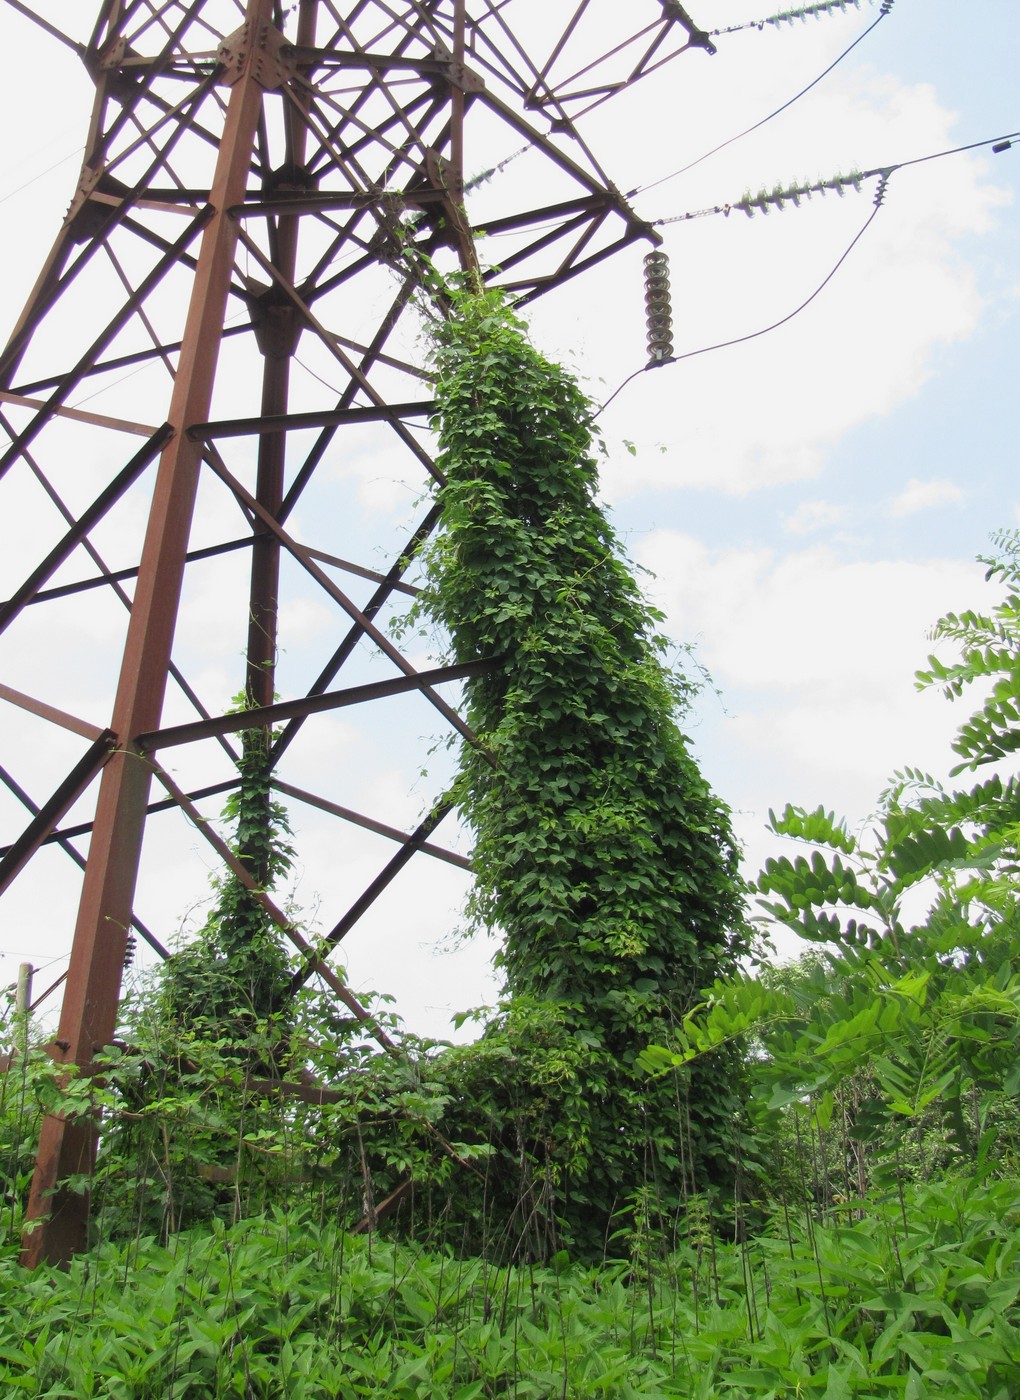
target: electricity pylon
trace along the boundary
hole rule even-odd
[[[461,267],[523,303],[542,296],[636,242],[660,239],[632,210],[583,137],[584,116],[680,53],[713,45],[675,0],[545,6],[525,0],[214,0],[105,0],[93,29],[81,39],[61,29],[61,5],[9,3],[79,54],[96,86],[81,176],[61,228],[0,359],[0,485],[9,595],[0,606],[0,695],[5,713],[0,891],[39,868],[44,888],[56,850],[82,871],[80,896],[54,1058],[86,1075],[114,1035],[125,955],[135,934],[165,956],[166,916],[135,908],[139,871],[161,854],[142,841],[151,814],[182,816],[249,885],[301,952],[300,979],[319,974],[358,1016],[367,1016],[327,958],[413,858],[468,863],[430,839],[450,806],[442,797],[410,833],[288,777],[287,761],[324,715],[409,694],[470,740],[468,728],[440,687],[464,678],[474,666],[419,669],[384,629],[388,608],[411,592],[414,557],[439,521],[431,505],[380,562],[371,540],[340,554],[334,464],[352,452],[402,453],[427,485],[441,478],[430,451],[431,384],[414,351],[424,266]],[[312,950],[208,820],[235,784],[242,731],[269,735],[276,792],[390,843],[392,852],[345,908],[323,911],[331,931]],[[30,1201],[25,1261],[62,1260],[84,1244],[89,1198],[59,1184],[93,1169],[95,1125],[52,1117],[44,1125]],[[317,590],[336,618],[310,673],[284,671],[286,597],[298,579]],[[227,608],[243,656],[246,709],[225,713],[187,638],[223,627]],[[88,676],[70,676],[60,657],[88,638]],[[498,269],[479,261],[477,234],[498,236]],[[222,588],[222,568],[244,565],[245,586]],[[187,775],[176,778],[162,759],[172,749]]]

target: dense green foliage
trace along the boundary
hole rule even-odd
[[[547,1257],[565,1244],[586,1258],[602,1258],[611,1233],[653,1208],[668,1225],[688,1196],[713,1183],[728,1191],[737,1175],[738,1057],[650,1082],[635,1064],[646,1044],[671,1032],[711,980],[733,968],[748,939],[727,814],[708,789],[676,724],[693,687],[664,665],[664,644],[598,504],[590,406],[573,380],[538,354],[497,294],[450,293],[455,314],[441,324],[435,348],[442,530],[424,557],[425,583],[412,617],[445,625],[456,660],[492,659],[488,673],[467,685],[467,714],[479,740],[465,748],[454,792],[476,839],[472,919],[500,934],[507,997],[476,1045],[439,1052],[404,1039],[402,1055],[368,1054],[345,1029],[329,1064],[319,1059],[323,1025],[283,995],[288,975],[277,932],[235,874],[220,879],[214,908],[197,940],[174,958],[129,1027],[133,1055],[121,1057],[110,1079],[126,1105],[112,1159],[132,1148],[144,1163],[138,1217],[164,1233],[211,1212],[232,1220],[244,1173],[233,1142],[217,1147],[220,1088],[202,1100],[202,1080],[234,1086],[268,1074],[297,1080],[313,1071],[335,1085],[324,1147],[312,1145],[312,1113],[295,1130],[298,1157],[321,1175],[323,1160],[343,1159],[342,1182],[361,1178],[360,1215],[412,1180],[415,1200],[395,1224],[403,1232],[436,1215],[469,1246],[506,1257]],[[290,855],[281,811],[272,802],[263,735],[247,733],[232,817],[235,851],[266,888],[287,872]],[[128,1201],[109,1172],[99,1197],[114,1219]],[[153,1123],[152,1104],[173,1105],[178,1127],[172,1141]],[[253,1097],[240,1115],[260,1117]]]
[[[147,1238],[104,1247],[63,1273],[29,1273],[0,1260],[0,1370],[7,1395],[128,1400],[219,1400],[224,1397],[352,1400],[377,1394],[408,1400],[476,1400],[489,1396],[622,1400],[817,1397],[821,1400],[951,1397],[955,1400],[1012,1400],[1020,1384],[1020,1193],[1013,1182],[905,1188],[902,1199],[871,1204],[865,1219],[789,1220],[743,1245],[713,1239],[703,1201],[695,1201],[678,1248],[661,1258],[655,1241],[631,1237],[629,1258],[587,1269],[555,1256],[547,1267],[497,1269],[479,1258],[457,1260],[445,1250],[347,1236],[328,1223],[294,1211],[178,1234],[166,1248]]]
[[[201,930],[173,956],[160,979],[161,1015],[177,1025],[191,1027],[203,1024],[216,1029],[242,1026],[285,1010],[290,972],[280,933],[264,909],[237,875],[228,870],[215,881],[215,901]],[[243,731],[238,785],[226,804],[223,815],[233,828],[233,847],[261,889],[271,889],[290,871],[293,853],[287,839],[289,832],[285,809],[272,798],[268,732],[254,729]]]
[[[456,661],[494,658],[491,672],[467,684],[468,714],[482,744],[465,749],[459,788],[462,808],[476,835],[474,918],[505,935],[500,960],[511,992],[585,1005],[608,1037],[630,1041],[633,1023],[647,1018],[652,997],[688,1002],[706,981],[744,949],[742,913],[727,815],[709,790],[674,719],[689,701],[690,683],[665,668],[657,614],[644,602],[598,502],[591,406],[571,377],[536,352],[495,294],[463,296],[439,334],[437,398],[443,532],[427,558],[429,584],[419,605],[448,628]]]
[[[605,1261],[588,1268],[554,1252],[547,1266],[494,1267],[489,1258],[508,1249],[495,1211],[480,1226],[480,1255],[448,1201],[489,1158],[436,1137],[452,1116],[437,1067],[467,1063],[482,1080],[532,1056],[519,1078],[540,1101],[538,1066],[545,1062],[552,1110],[573,1067],[551,1057],[555,1028],[543,1039],[541,1003],[471,1049],[393,1059],[385,1076],[355,1029],[325,1006],[297,1004],[285,1037],[272,1021],[216,1043],[198,1027],[176,1042],[157,1086],[150,1059],[115,1053],[102,1082],[60,1084],[44,1055],[20,1058],[0,1084],[0,1161],[4,1184],[0,1373],[10,1393],[53,1397],[392,1396],[418,1397],[683,1396],[686,1400],[936,1396],[1009,1400],[1020,1391],[1020,1138],[1017,1115],[1016,828],[1009,780],[992,777],[976,792],[947,793],[913,773],[892,785],[872,832],[852,833],[825,812],[786,811],[775,826],[812,853],[770,863],[759,884],[770,913],[806,937],[811,952],[794,967],[722,978],[669,1044],[642,1057],[649,1068],[714,1058],[722,1046],[747,1046],[745,1140],[756,1150],[731,1200],[693,1192],[667,1231],[652,1182],[605,1243]],[[69,1274],[25,1274],[14,1262],[23,1186],[41,1111],[96,1111],[107,1114],[96,1192],[99,1233],[121,1239],[76,1262]],[[995,567],[1011,593],[988,617],[946,622],[965,645],[997,627],[1003,637],[992,691],[961,734],[994,725],[994,747],[1010,753],[1012,730],[1000,720],[1020,644],[1008,636],[1020,574],[1011,537]],[[370,1213],[386,1182],[411,1172],[425,1188],[409,1199],[402,1243],[345,1234],[343,1223]],[[251,1065],[271,1058],[280,1073],[337,1081],[342,1064],[348,1092],[317,1105],[255,1080]],[[933,661],[924,682],[945,683],[945,668]],[[132,1087],[148,1075],[149,1089],[139,1106]],[[983,645],[972,672],[991,664]]]
[[[456,1136],[501,1123],[489,1192],[544,1193],[548,1235],[599,1255],[612,1215],[650,1187],[668,1216],[691,1190],[734,1178],[735,1064],[708,1067],[664,1085],[649,1085],[633,1066],[640,1049],[679,1022],[712,979],[732,969],[748,944],[728,815],[709,789],[676,722],[690,698],[691,683],[664,665],[665,644],[599,504],[591,406],[572,377],[537,353],[498,294],[473,291],[455,295],[453,313],[437,330],[437,416],[443,529],[425,557],[426,586],[414,610],[445,626],[455,662],[492,659],[490,671],[466,684],[467,716],[479,743],[464,746],[456,792],[475,839],[472,920],[500,935],[508,1008],[477,1051],[451,1058],[440,1072],[457,1105]],[[524,1151],[531,1180],[512,1167]]]

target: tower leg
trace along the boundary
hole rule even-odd
[[[228,209],[243,200],[263,93],[249,66],[232,87],[210,200],[211,216],[201,245],[169,415],[175,434],[160,459],[112,719],[119,745],[103,772],[55,1049],[56,1060],[86,1076],[92,1072],[95,1057],[113,1038],[151,776],[145,758],[133,748],[134,735],[159,727],[200,467],[201,447],[186,436],[188,425],[207,419],[227,302],[237,233]],[[22,1262],[31,1268],[41,1262],[62,1263],[86,1246],[89,1192],[69,1189],[59,1183],[92,1175],[97,1125],[89,1115],[75,1121],[53,1114],[44,1120],[28,1206]],[[270,0],[249,0],[248,17],[253,29],[270,18]]]

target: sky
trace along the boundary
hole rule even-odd
[[[879,19],[878,5],[847,5],[846,14],[719,35],[716,56],[694,52],[591,116],[584,135],[643,217],[658,221],[671,262],[676,363],[630,377],[644,363],[640,253],[624,255],[529,312],[535,342],[572,368],[598,404],[619,390],[603,414],[603,501],[681,653],[688,645],[713,679],[684,725],[710,782],[732,810],[750,875],[777,846],[765,829],[769,808],[822,805],[863,824],[893,770],[908,764],[943,776],[951,765],[950,737],[967,712],[913,686],[930,646],[926,633],[941,613],[989,601],[978,556],[996,529],[1020,525],[1015,466],[1020,424],[1016,378],[1020,337],[1020,146],[922,159],[1020,130],[1015,78],[1020,50],[1020,9],[1013,0],[970,0],[965,10],[947,0],[901,0],[829,75],[780,115],[703,161],[698,158],[786,104]],[[89,92],[74,60],[14,13],[0,14],[0,34],[25,58],[0,96],[0,206],[9,266],[23,269],[0,288],[0,323],[8,329],[73,190]],[[411,1029],[446,1035],[450,1012],[494,998],[490,943],[449,950],[466,886],[460,873],[431,865],[409,906],[397,893],[381,907],[373,945],[348,951],[351,984],[388,990]],[[68,894],[55,890],[41,918],[23,903],[0,926],[0,986],[27,955],[40,967],[36,989],[66,964]],[[342,720],[334,719],[335,750],[367,786],[391,791],[393,810],[412,823],[424,799],[413,761],[396,763],[393,731],[355,758]],[[878,182],[762,213],[679,217],[739,201],[744,194],[902,164],[865,232]],[[384,537],[412,489],[365,454],[340,482],[359,525]],[[194,843],[168,854],[147,898],[178,903],[181,927],[204,896],[181,879]],[[775,13],[748,0],[698,0],[686,7],[705,29],[722,29]],[[202,672],[228,696],[238,687],[225,635],[207,618]],[[324,625],[321,602],[295,602],[288,632],[299,666],[302,637]],[[300,835],[310,871],[327,831],[310,821]],[[830,282],[788,323],[732,347],[694,353],[763,330],[793,313],[833,273]],[[331,890],[299,883],[294,898],[307,908],[330,903]],[[613,6],[597,9],[611,32]]]

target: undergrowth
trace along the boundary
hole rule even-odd
[[[106,1246],[74,1262],[69,1272],[26,1273],[10,1262],[0,1265],[0,1358],[7,1394],[145,1400],[216,1397],[447,1397],[454,1400],[501,1395],[531,1400],[677,1396],[692,1399],[811,1396],[821,1399],[946,1396],[1012,1400],[1019,1386],[1020,1192],[1015,1183],[974,1182],[910,1188],[899,1198],[870,1201],[867,1219],[775,1223],[748,1243],[707,1242],[697,1234],[646,1268],[640,1239],[631,1239],[633,1256],[587,1268],[555,1256],[548,1266],[498,1268],[427,1242],[420,1247],[347,1235],[327,1221],[292,1211],[176,1234],[167,1248],[148,1237]]]

